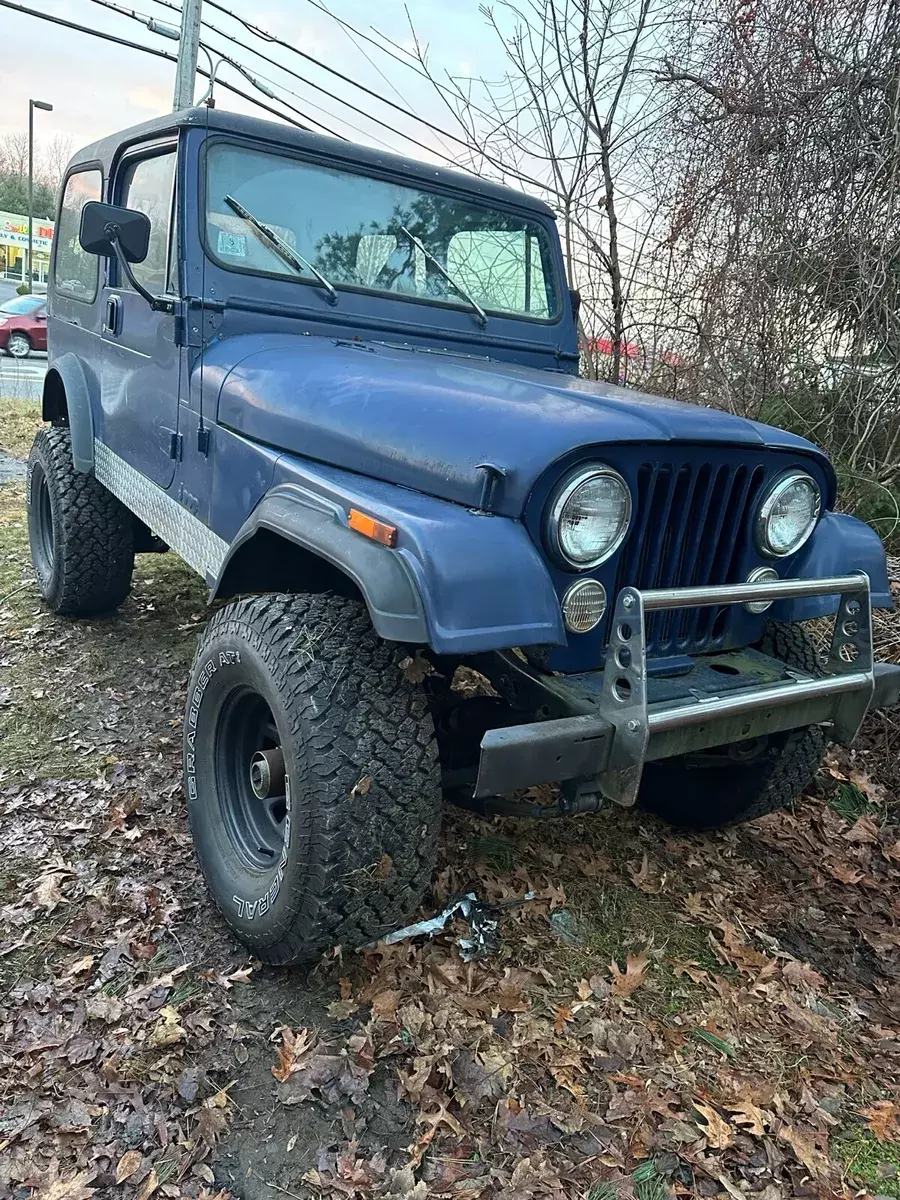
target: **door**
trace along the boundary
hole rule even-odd
[[[101,261],[97,256],[88,254],[81,248],[78,236],[82,209],[86,202],[103,200],[103,176],[98,165],[88,164],[71,171],[65,181],[55,229],[51,282],[48,299],[48,324],[51,362],[65,354],[75,354],[84,366],[95,435],[102,436],[99,408],[100,374],[100,289]]]
[[[46,306],[44,305],[34,312],[33,317],[34,323],[31,337],[32,345],[35,350],[43,351],[47,351],[47,317]]]
[[[125,279],[115,262],[111,262],[102,300],[104,352],[102,370],[102,402],[107,443],[114,452],[156,484],[167,489],[172,482],[180,450],[178,434],[179,380],[182,355],[175,343],[175,315],[155,310]],[[113,202],[146,213],[151,223],[149,248],[145,261],[131,265],[136,278],[153,296],[175,299],[177,291],[175,210],[176,144],[168,143],[144,149],[121,160],[112,188]]]

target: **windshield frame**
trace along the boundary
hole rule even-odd
[[[382,170],[344,158],[338,153],[331,155],[300,151],[277,143],[255,143],[232,135],[215,135],[204,139],[199,160],[198,224],[201,243],[205,257],[218,268],[231,274],[295,285],[303,285],[321,292],[321,287],[314,277],[237,266],[217,255],[210,241],[207,208],[209,177],[208,155],[217,145],[228,144],[248,151],[295,160],[303,164],[407,187],[421,192],[458,200],[468,200],[478,207],[510,214],[533,223],[547,241],[549,273],[547,279],[555,305],[553,316],[543,317],[483,306],[488,315],[496,320],[523,322],[530,326],[554,327],[564,321],[568,291],[560,270],[558,236],[553,220],[526,205],[505,204],[494,199],[481,199],[476,191],[450,186],[434,186],[419,179],[387,168]],[[330,280],[337,294],[347,293],[375,300],[419,305],[465,316],[473,316],[473,309],[465,304],[438,298],[371,288]]]

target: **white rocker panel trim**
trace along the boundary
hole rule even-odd
[[[105,487],[171,548],[208,583],[211,577],[217,578],[230,546],[167,493],[114,453],[104,444],[94,439],[94,471],[97,479]]]

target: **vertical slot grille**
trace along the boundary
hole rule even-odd
[[[616,587],[634,586],[643,590],[735,583],[749,525],[749,513],[767,476],[763,465],[670,462],[642,464],[638,470],[635,524],[623,550]],[[655,656],[712,650],[726,641],[730,608],[663,610],[647,615],[647,650]]]

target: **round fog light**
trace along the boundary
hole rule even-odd
[[[607,602],[606,593],[603,585],[593,579],[585,579],[574,582],[567,590],[561,604],[565,626],[570,633],[586,633],[595,628],[603,617]]]
[[[776,570],[770,567],[761,567],[752,571],[747,579],[747,583],[760,583],[777,581],[779,576]],[[772,606],[773,601],[749,601],[744,603],[743,607],[749,612],[755,614],[763,613]]]

